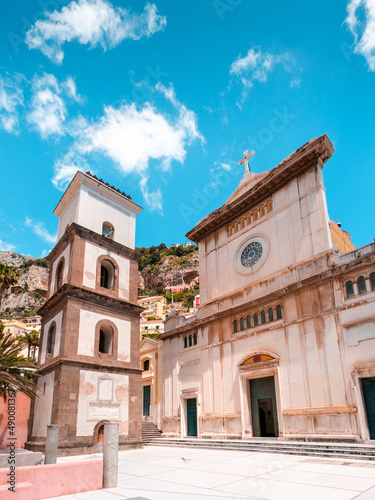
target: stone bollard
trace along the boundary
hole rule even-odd
[[[118,475],[118,459],[119,437],[119,424],[114,422],[106,422],[104,425],[103,456],[103,488],[110,488],[117,487]]]
[[[47,425],[47,434],[45,450],[45,464],[56,464],[57,459],[58,443],[59,425]]]

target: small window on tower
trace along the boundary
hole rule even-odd
[[[114,229],[113,225],[109,222],[104,222],[102,228],[102,235],[109,239],[113,239],[114,237]]]
[[[54,344],[55,340],[55,328],[53,324],[49,329],[48,333],[47,342],[47,354],[48,356],[52,355],[53,351]]]
[[[148,359],[144,361],[143,366],[143,371],[148,371],[150,368],[150,362]]]
[[[113,332],[111,327],[107,325],[105,325],[100,328],[99,341],[99,353],[106,354],[112,354],[113,342]]]
[[[63,279],[63,268],[64,262],[63,258],[62,258],[59,263],[56,272],[56,290],[60,289],[62,285]]]
[[[100,286],[107,289],[112,289],[114,288],[114,284],[115,270],[114,265],[108,260],[104,260],[101,262],[100,275]]]

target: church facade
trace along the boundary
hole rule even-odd
[[[186,236],[199,245],[201,303],[196,316],[186,319],[173,312],[166,321],[159,347],[159,423],[164,436],[237,439],[276,437],[280,439],[364,441],[375,438],[375,241],[357,250],[350,241],[350,235],[329,219],[322,173],[323,167],[335,151],[329,138],[325,135],[307,143],[270,171],[255,175],[247,169],[238,187],[224,205],[200,221]]]
[[[59,424],[59,454],[87,453],[100,450],[103,437],[104,421],[119,422],[120,448],[141,447],[142,377],[139,360],[139,336],[141,308],[137,305],[138,266],[135,248],[135,232],[136,216],[142,209],[131,198],[88,173],[78,171],[53,213],[59,217],[58,241],[48,258],[50,262],[50,274],[48,300],[41,309],[42,321],[38,369],[39,395],[35,401],[32,417],[32,428],[28,448],[35,450],[44,450],[48,424]]]

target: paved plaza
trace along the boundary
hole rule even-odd
[[[83,493],[61,497],[58,499],[97,500],[117,500],[121,499],[142,500],[223,500],[228,499],[313,500],[375,500],[375,462],[354,460],[348,461],[277,454],[205,449],[163,447],[145,447],[144,449],[119,452],[119,475],[117,488]],[[78,457],[61,457],[58,462],[83,460],[102,457],[98,454]]]

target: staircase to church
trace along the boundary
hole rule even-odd
[[[348,460],[358,459],[375,461],[375,444],[358,444],[331,442],[304,442],[280,441],[269,439],[258,439],[242,441],[200,439],[196,439],[162,438],[160,437],[146,442],[145,444],[153,446],[185,447],[247,451],[269,453],[274,453],[332,458],[336,458]]]
[[[153,440],[160,438],[161,432],[158,428],[153,422],[149,421],[142,421],[142,439],[144,444],[147,444]]]

